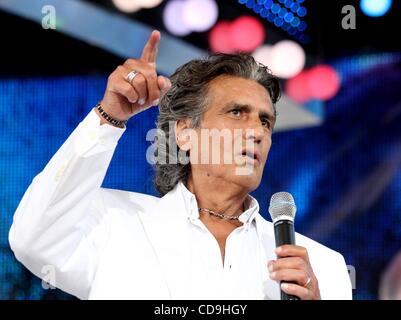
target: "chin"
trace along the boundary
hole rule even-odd
[[[252,174],[246,175],[238,175],[234,174],[232,181],[237,184],[242,186],[250,192],[255,191],[253,190],[257,189],[260,184],[262,176],[262,175],[257,172],[253,172]]]

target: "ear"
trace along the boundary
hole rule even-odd
[[[176,121],[175,126],[175,133],[177,146],[182,150],[184,151],[188,151],[190,150],[192,146],[191,141],[191,132],[192,130],[190,126],[190,120],[186,118],[185,119],[181,119]]]

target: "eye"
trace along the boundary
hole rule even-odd
[[[269,129],[271,128],[271,124],[269,120],[267,118],[263,118],[261,121],[263,126],[264,126]]]
[[[239,117],[241,114],[241,110],[239,109],[234,109],[230,110],[230,113],[236,117]]]

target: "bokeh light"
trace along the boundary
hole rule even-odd
[[[261,46],[254,51],[252,55],[255,59],[257,61],[265,65],[270,68],[271,58],[270,59],[271,51],[273,46],[271,45],[264,45],[262,46]]]
[[[185,5],[185,1],[179,0],[173,0],[168,2],[164,9],[163,16],[164,25],[169,32],[174,35],[179,36],[183,36],[187,35],[191,33],[191,29],[187,26],[183,19],[183,10]]]
[[[303,68],[305,64],[305,53],[303,49],[300,45],[293,41],[289,40],[284,40],[279,42],[274,45],[271,51],[270,58],[270,67],[273,73],[278,77],[287,79],[293,77],[300,72]]]
[[[373,17],[378,17],[383,15],[387,13],[390,8],[392,4],[392,0],[361,0],[360,5],[361,9],[365,15]]]
[[[231,23],[227,21],[219,21],[212,29],[209,34],[209,46],[213,52],[230,53],[235,51],[234,47],[229,36],[231,27]]]
[[[187,27],[193,31],[201,32],[205,31],[209,29],[216,23],[218,16],[218,6],[214,0],[186,0],[183,9],[183,20]]]
[[[121,11],[129,13],[137,11],[143,8],[152,8],[157,6],[164,0],[113,0],[114,5]]]
[[[139,0],[135,1],[138,2],[141,8],[152,8],[157,6],[164,0]]]
[[[253,17],[249,16],[243,16],[236,19],[232,24],[230,30],[230,34],[231,42],[235,48],[239,51],[251,52],[261,45],[265,39],[265,31],[263,26],[261,22],[257,19]]]
[[[322,100],[326,100],[330,99],[336,95],[340,87],[340,78],[335,69],[329,65],[325,65],[321,64],[316,66],[309,70],[308,75],[308,90],[311,96],[314,98]]]
[[[311,99],[308,86],[308,71],[304,70],[294,77],[288,80],[287,81],[285,87],[285,92],[288,97],[297,102],[302,104],[305,103]]]
[[[129,13],[137,11],[141,9],[141,7],[138,2],[139,1],[133,0],[113,0],[113,3],[116,7],[118,9],[121,11]]]

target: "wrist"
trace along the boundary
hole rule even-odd
[[[122,120],[114,118],[114,117],[104,110],[104,109],[100,103],[98,103],[95,107],[95,112],[97,113],[101,120],[99,125],[103,125],[105,123],[112,125],[119,128],[125,128],[125,126],[128,120]]]

